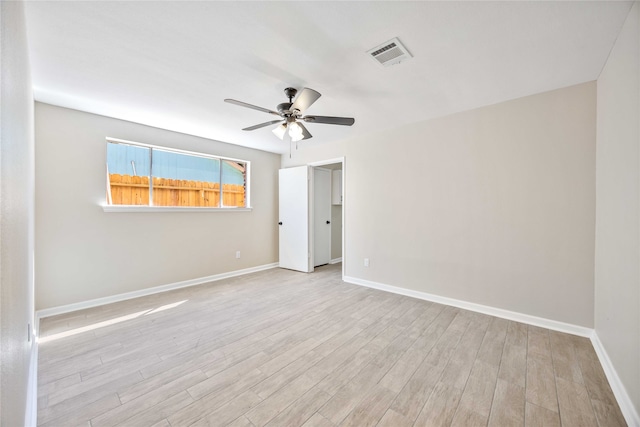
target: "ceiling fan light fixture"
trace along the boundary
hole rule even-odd
[[[285,124],[283,123],[275,128],[272,132],[280,139],[283,140],[287,128]]]
[[[288,128],[289,135],[294,142],[296,142],[303,139],[304,137],[302,129],[298,123],[294,121],[294,122],[289,123]]]

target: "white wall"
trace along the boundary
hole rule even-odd
[[[640,7],[637,1],[632,9],[601,74],[597,82],[597,102],[596,201],[595,314],[595,326],[596,332],[635,407],[636,416],[640,411],[640,202]]]
[[[36,103],[36,309],[44,309],[196,278],[277,262],[277,172],[280,160],[278,155],[45,104]],[[111,137],[242,159],[251,161],[251,212],[105,213],[99,205],[104,202],[106,189],[106,137]],[[241,250],[241,259],[235,259],[236,250]]]
[[[282,156],[282,167],[346,156],[345,195],[346,275],[367,280],[495,307],[587,327],[593,327],[594,298],[595,156],[595,83],[591,82],[415,124],[367,137],[330,144],[309,140],[290,158]],[[363,267],[364,257],[370,258],[370,268]]]
[[[32,342],[28,341],[28,325],[33,323],[33,248],[34,184],[33,99],[28,58],[23,3],[1,1],[0,6],[1,50],[0,61],[1,90],[0,97],[0,171],[1,175],[0,194],[0,311],[1,315],[0,360],[0,426],[23,426],[25,422],[31,348]]]

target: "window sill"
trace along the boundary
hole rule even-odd
[[[252,207],[244,208],[236,208],[232,207],[220,208],[194,207],[180,207],[158,206],[123,205],[101,205],[104,212],[183,212],[248,212],[252,211]]]

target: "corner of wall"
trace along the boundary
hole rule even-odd
[[[626,420],[631,425],[640,425],[640,338],[640,267],[637,260],[640,254],[640,3],[635,0],[597,81],[596,196],[595,301],[594,313],[595,329],[592,339],[593,344]]]
[[[0,311],[2,328],[0,332],[2,375],[0,379],[0,425],[36,425],[33,416],[37,404],[36,377],[37,347],[31,334],[34,318],[34,200],[34,104],[29,60],[24,1],[4,2],[0,3],[0,76],[0,117],[0,175],[0,232],[2,236],[0,250],[0,261],[2,272],[0,279],[0,294],[4,296],[0,301]]]
[[[595,351],[602,366],[609,383],[623,415],[626,421],[629,426],[640,426],[640,416],[637,411],[632,400],[615,368],[615,367],[599,337],[595,329],[590,338]]]

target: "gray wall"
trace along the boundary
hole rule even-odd
[[[28,340],[27,325],[33,322],[33,249],[34,185],[33,99],[27,50],[27,43],[23,7],[23,3],[1,1],[0,6],[1,49],[0,138],[1,179],[0,190],[0,311],[1,315],[0,360],[0,426],[21,426],[25,423],[31,344]]]
[[[593,327],[594,302],[595,153],[596,84],[591,82],[428,121],[424,121],[367,137],[329,144],[313,141],[305,143],[291,158],[282,155],[282,167],[345,156],[345,264],[347,276],[463,300],[587,327]],[[370,258],[370,268],[363,267],[363,258]]]
[[[596,176],[596,246],[595,269],[595,329],[609,357],[634,404],[636,412],[640,413],[640,223],[640,131],[639,126],[640,104],[640,8],[637,1],[631,11],[597,83],[598,100]]]
[[[44,104],[36,103],[36,309],[44,309],[88,300],[277,262],[277,172],[280,160],[279,155],[163,130],[129,122]],[[106,137],[110,137],[242,159],[251,161],[251,212],[185,212],[105,213],[100,205],[105,201],[106,183]],[[236,250],[241,250],[241,259],[235,259]]]

